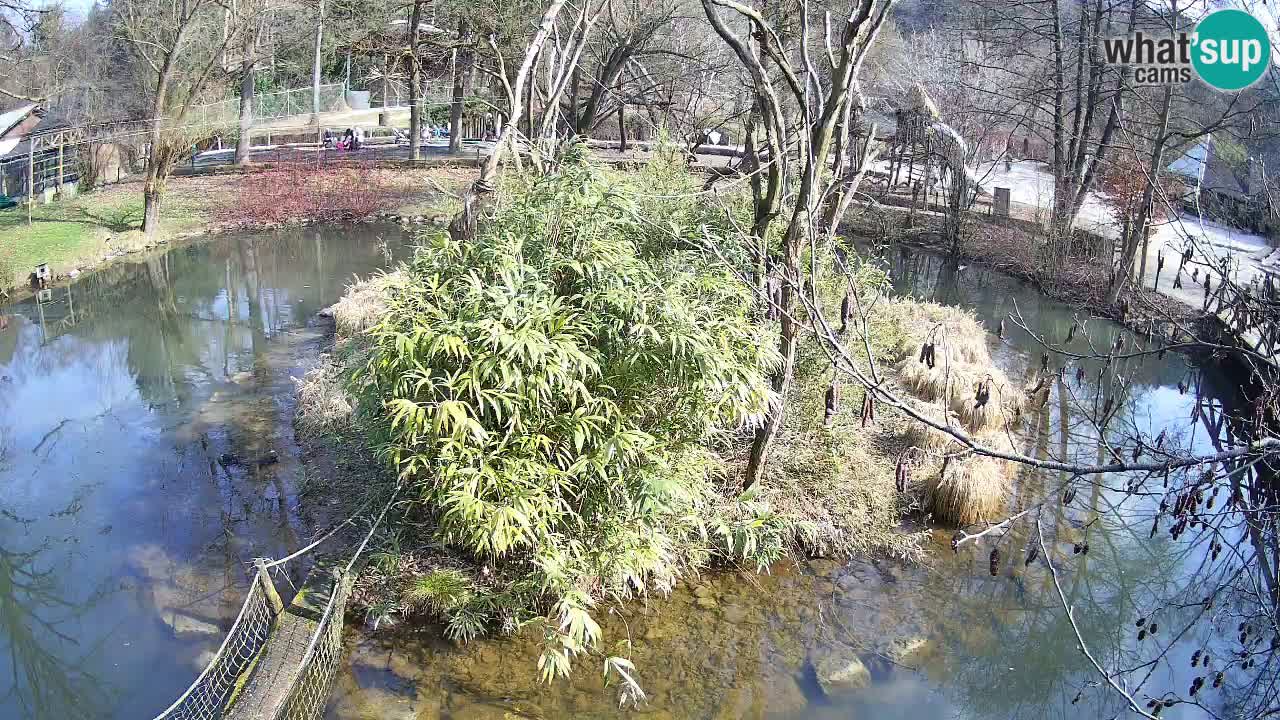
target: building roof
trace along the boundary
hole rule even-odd
[[[1211,192],[1243,200],[1252,197],[1250,174],[1254,164],[1251,159],[1246,174],[1242,176],[1238,168],[1234,168],[1218,151],[1218,145],[1214,140],[1213,135],[1209,135],[1168,166],[1168,170],[1183,176],[1196,184],[1199,190]]]
[[[1240,199],[1246,199],[1250,197],[1249,179],[1246,175],[1242,177],[1237,168],[1232,167],[1222,156],[1218,151],[1218,143],[1210,142],[1209,153],[1201,183],[1202,189]]]
[[[1212,136],[1207,136],[1168,166],[1168,170],[1200,185],[1203,181],[1206,163],[1209,154]]]
[[[38,109],[38,106],[34,104],[29,104],[13,110],[0,114],[0,139],[4,139],[7,134],[30,115]]]

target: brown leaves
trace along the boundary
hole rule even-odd
[[[904,452],[898,459],[895,469],[895,485],[897,492],[901,493],[905,492],[909,484],[911,476],[912,464],[908,453]]]
[[[975,408],[980,408],[986,405],[990,398],[991,377],[985,379],[978,381],[975,386]]]
[[[934,342],[925,342],[921,347],[919,358],[919,362],[925,364],[931,369],[935,368],[936,360],[936,347]]]
[[[825,400],[824,427],[831,427],[838,412],[840,399],[840,388],[837,382],[833,381],[826,390],[825,395]]]

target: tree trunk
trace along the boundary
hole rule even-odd
[[[160,176],[159,168],[157,162],[150,162],[145,175],[144,186],[144,215],[141,230],[146,236],[151,237],[158,231],[160,220],[161,199],[163,190],[163,180]]]
[[[494,182],[505,146],[513,141],[522,114],[521,101],[532,68],[551,31],[557,17],[568,0],[553,0],[543,15],[537,31],[526,47],[524,59],[518,70],[507,99],[511,116],[503,117],[499,112],[499,128],[497,142],[482,166],[478,177],[464,195],[462,209],[453,219],[448,229],[450,236],[457,241],[470,241],[475,235],[481,203],[494,191]]]
[[[381,97],[382,107],[385,108],[391,107],[388,101],[390,91],[389,87],[388,74],[390,71],[390,64],[389,57],[385,52],[382,59],[381,68],[382,72],[381,77]]]
[[[778,309],[781,324],[779,342],[779,351],[782,358],[782,365],[772,379],[772,385],[775,395],[774,401],[769,406],[764,425],[757,429],[750,450],[743,486],[744,491],[750,490],[762,479],[769,451],[781,428],[784,418],[787,394],[793,376],[798,336],[797,331],[795,295],[794,291],[800,281],[799,244],[802,234],[794,223],[788,230]]]
[[[453,79],[452,96],[450,110],[450,138],[449,149],[450,153],[457,153],[461,151],[463,138],[463,116],[465,100],[465,92],[466,70],[469,58],[469,52],[460,47],[455,50],[455,60],[453,68]],[[461,19],[458,25],[458,42],[463,44],[468,33],[468,27],[466,19]]]
[[[581,77],[581,66],[575,66],[572,72],[569,91],[568,106],[568,118],[569,132],[572,133],[577,126],[577,121],[579,110],[579,89]]]
[[[160,218],[160,203],[164,177],[167,173],[168,158],[169,154],[163,146],[162,124],[167,107],[169,85],[172,77],[173,53],[169,53],[158,77],[155,97],[152,101],[151,113],[152,121],[148,136],[150,147],[147,159],[144,178],[144,214],[141,231],[151,238],[158,231]]]
[[[250,163],[251,143],[251,130],[253,125],[254,113],[253,105],[255,89],[255,85],[252,65],[244,70],[241,80],[241,90],[239,112],[239,134],[236,146],[234,160],[237,165],[244,165]]]
[[[1150,212],[1153,203],[1155,190],[1162,170],[1163,152],[1168,139],[1168,130],[1173,94],[1173,85],[1168,85],[1165,89],[1159,122],[1159,128],[1153,144],[1150,162],[1147,171],[1147,180],[1138,216],[1131,226],[1128,235],[1124,240],[1122,255],[1107,296],[1107,302],[1113,304],[1117,302],[1128,283],[1134,267],[1134,259],[1139,248],[1145,241]]]
[[[422,0],[414,0],[410,20],[409,38],[410,88],[410,130],[409,159],[414,162],[420,158],[420,140],[422,125],[421,90],[422,79],[421,66],[418,56],[419,34],[419,27],[421,22]]]

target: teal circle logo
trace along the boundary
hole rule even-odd
[[[1226,9],[1212,12],[1197,25],[1191,63],[1202,80],[1217,90],[1234,91],[1246,88],[1261,78],[1271,61],[1271,45],[1266,29],[1258,19],[1243,10]]]

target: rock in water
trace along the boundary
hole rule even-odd
[[[844,646],[823,649],[821,656],[813,662],[818,683],[826,696],[832,698],[852,693],[871,686],[871,674],[854,649]]]
[[[176,635],[212,635],[216,636],[222,634],[222,630],[215,624],[186,614],[175,613],[170,617],[164,619],[170,626]]]

